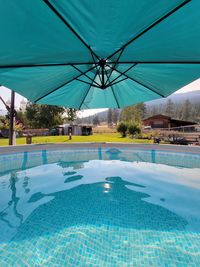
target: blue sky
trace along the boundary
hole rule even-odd
[[[176,93],[184,93],[196,90],[200,90],[200,79],[199,79],[195,81],[177,91]],[[0,96],[6,101],[10,99],[10,89],[9,89],[5,87],[1,86],[0,89]],[[92,115],[96,113],[107,109],[91,109],[89,110],[85,110],[80,113],[80,115],[84,117],[90,115]],[[25,98],[18,94],[16,94],[16,99],[15,103],[17,108],[20,104],[20,101],[24,98],[25,100]],[[0,110],[5,109],[2,103],[0,101]]]

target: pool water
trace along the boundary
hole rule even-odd
[[[0,156],[0,266],[104,266],[154,266],[182,266],[200,266],[200,155],[151,150],[115,149],[102,149],[71,149],[56,151],[47,151],[27,152]]]

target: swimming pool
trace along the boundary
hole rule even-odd
[[[98,148],[84,149],[73,148],[69,149],[52,151],[48,150],[0,155],[0,266],[114,266],[200,266],[200,155],[165,151],[109,148]]]

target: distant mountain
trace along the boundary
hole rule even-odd
[[[107,120],[108,109],[107,111],[106,109],[105,111],[100,112],[92,116],[95,117],[93,116],[98,115],[99,119],[102,120]]]
[[[200,90],[195,90],[197,91],[186,92],[188,93],[183,93],[173,94],[171,95],[166,98],[157,99],[155,100],[149,101],[145,103],[148,106],[154,106],[164,104],[170,99],[173,102],[177,104],[179,104],[183,103],[187,100],[189,100],[192,104],[199,103],[200,103]]]
[[[200,105],[200,90],[195,90],[197,91],[190,91],[192,92],[173,94],[171,95],[166,98],[162,98],[146,102],[145,103],[147,107],[147,108],[155,106],[165,105],[170,98],[174,104],[182,104],[187,100],[188,100],[193,104],[199,103]],[[95,115],[98,115],[99,121],[103,122],[107,121],[107,118],[108,110],[104,110],[106,111],[100,112],[98,113],[87,117],[81,118],[81,122],[86,123],[92,123],[92,121]]]
[[[77,122],[85,123],[89,123],[89,124],[93,122],[93,118],[96,116],[98,116],[98,118],[100,122],[104,122],[108,120],[107,119],[108,110],[104,110],[106,111],[102,111],[94,114],[95,115],[86,116],[88,117],[78,118]]]

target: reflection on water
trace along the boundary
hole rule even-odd
[[[6,219],[9,210],[13,210],[12,211],[15,216],[15,217],[19,219],[19,223],[22,224],[23,220],[23,215],[18,212],[17,207],[18,203],[20,199],[16,194],[17,192],[16,188],[16,184],[18,180],[17,174],[15,173],[11,173],[8,182],[8,186],[10,193],[9,199],[6,206],[0,211],[0,220],[1,220],[6,223],[6,225],[10,228],[14,227],[13,226],[12,223],[8,220]],[[5,188],[6,184],[6,182],[3,182],[3,188]]]
[[[45,238],[54,239],[54,245],[61,246],[60,241],[55,239],[55,235],[59,236],[69,229],[76,229],[77,233],[86,228],[97,232],[96,238],[103,238],[104,242],[112,242],[107,235],[102,236],[98,231],[111,231],[117,231],[113,238],[118,239],[125,238],[128,243],[129,233],[138,233],[138,239],[141,232],[150,233],[178,233],[182,235],[182,243],[178,244],[182,248],[188,245],[185,238],[187,234],[192,233],[196,235],[200,235],[200,157],[196,155],[169,154],[154,151],[146,152],[112,149],[103,151],[94,149],[90,152],[86,150],[66,152],[65,151],[28,153],[6,156],[0,159],[0,165],[4,166],[5,170],[0,177],[0,252],[2,244],[7,243],[7,252],[16,242],[22,246],[32,240],[43,240],[43,247],[45,243]],[[9,162],[11,171],[7,170],[9,157],[16,162]],[[146,241],[139,241],[142,249]],[[123,252],[121,241],[117,244]],[[172,159],[179,163],[177,167]],[[165,159],[167,165],[162,164]],[[81,238],[75,234],[74,238]],[[110,248],[115,245],[110,243]],[[105,266],[106,260],[102,259]],[[2,164],[5,159],[5,166]],[[4,256],[5,251],[1,254]]]
[[[33,200],[33,195],[30,202],[36,202],[43,197],[52,196],[52,200],[34,210],[20,228],[18,233],[13,240],[17,240],[21,238],[29,238],[31,232],[31,237],[61,230],[62,228],[71,227],[75,225],[84,225],[93,224],[97,225],[106,224],[146,230],[152,229],[157,230],[184,230],[187,222],[179,216],[159,206],[143,201],[149,196],[146,194],[127,189],[126,185],[132,185],[132,183],[123,181],[120,177],[111,177],[108,179],[106,178],[107,183],[82,184],[68,190],[48,194],[36,193],[41,195]],[[45,228],[43,223],[47,224],[48,228]],[[106,189],[108,194],[104,194]]]

